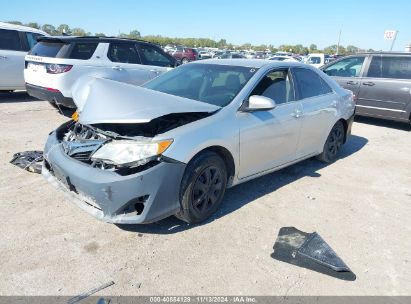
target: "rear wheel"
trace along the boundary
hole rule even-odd
[[[217,210],[221,203],[226,189],[227,181],[227,172],[225,164],[222,158],[215,153],[207,151],[195,157],[187,166],[181,183],[180,194],[180,200],[182,208],[176,216],[180,219],[189,223],[196,223],[201,222],[208,218]]]
[[[326,142],[323,149],[323,152],[317,156],[317,159],[324,162],[329,163],[333,162],[336,158],[341,149],[344,142],[344,138],[345,132],[343,123],[339,120],[334,126],[330,132],[329,134]]]
[[[185,64],[189,62],[188,58],[183,58],[181,61],[182,64]]]

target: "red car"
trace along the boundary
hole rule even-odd
[[[188,48],[179,46],[171,53],[172,56],[182,64],[189,63],[187,62],[198,60],[199,58],[198,51],[192,48]]]

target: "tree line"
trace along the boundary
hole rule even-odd
[[[299,54],[306,54],[316,52],[322,52],[326,54],[336,54],[338,48],[338,54],[344,55],[357,53],[363,51],[375,51],[372,49],[361,49],[353,45],[343,46],[331,45],[323,49],[318,49],[316,44],[311,44],[308,46],[304,46],[301,44],[292,45],[286,44],[280,45],[277,47],[271,44],[254,45],[247,43],[241,45],[237,45],[227,42],[226,39],[221,39],[217,41],[209,38],[188,38],[166,37],[159,35],[150,35],[142,36],[138,30],[133,30],[128,33],[121,33],[116,37],[134,39],[140,39],[164,46],[168,44],[179,45],[183,45],[189,47],[210,47],[224,49],[234,49],[262,51],[270,50],[271,52],[284,51]],[[90,36],[93,34],[79,27],[72,28],[66,24],[61,24],[57,27],[50,24],[40,24],[36,22],[31,22],[24,24],[19,21],[7,21],[7,23],[26,26],[39,29],[53,36],[61,35],[86,36]],[[106,36],[103,32],[98,32],[93,35],[104,37]]]

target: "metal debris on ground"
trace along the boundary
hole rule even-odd
[[[110,286],[115,284],[114,281],[110,281],[98,287],[86,292],[69,299],[67,303],[69,304],[73,304],[78,302],[101,290],[106,288]]]
[[[41,173],[41,169],[43,160],[43,151],[24,151],[26,152],[21,152],[13,154],[13,159],[9,162],[21,168],[33,173]]]
[[[284,227],[280,229],[276,242],[274,245],[274,251],[271,256],[275,259],[315,271],[341,279],[352,281],[356,279],[355,275],[350,269],[326,242],[321,237],[317,232],[306,233],[299,230],[294,227]]]

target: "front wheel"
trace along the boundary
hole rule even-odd
[[[219,207],[223,198],[227,184],[227,172],[225,164],[222,158],[215,153],[207,151],[202,153],[189,162],[186,169],[181,183],[180,194],[181,209],[176,216],[180,219],[189,223],[198,223],[203,221],[212,215]]]
[[[185,64],[189,62],[190,61],[186,58],[183,58],[181,61],[182,64]]]
[[[321,161],[326,163],[330,163],[334,161],[336,158],[341,149],[344,142],[344,137],[345,133],[343,123],[339,120],[334,126],[330,132],[324,146],[323,151],[322,153],[317,156],[317,159]]]

